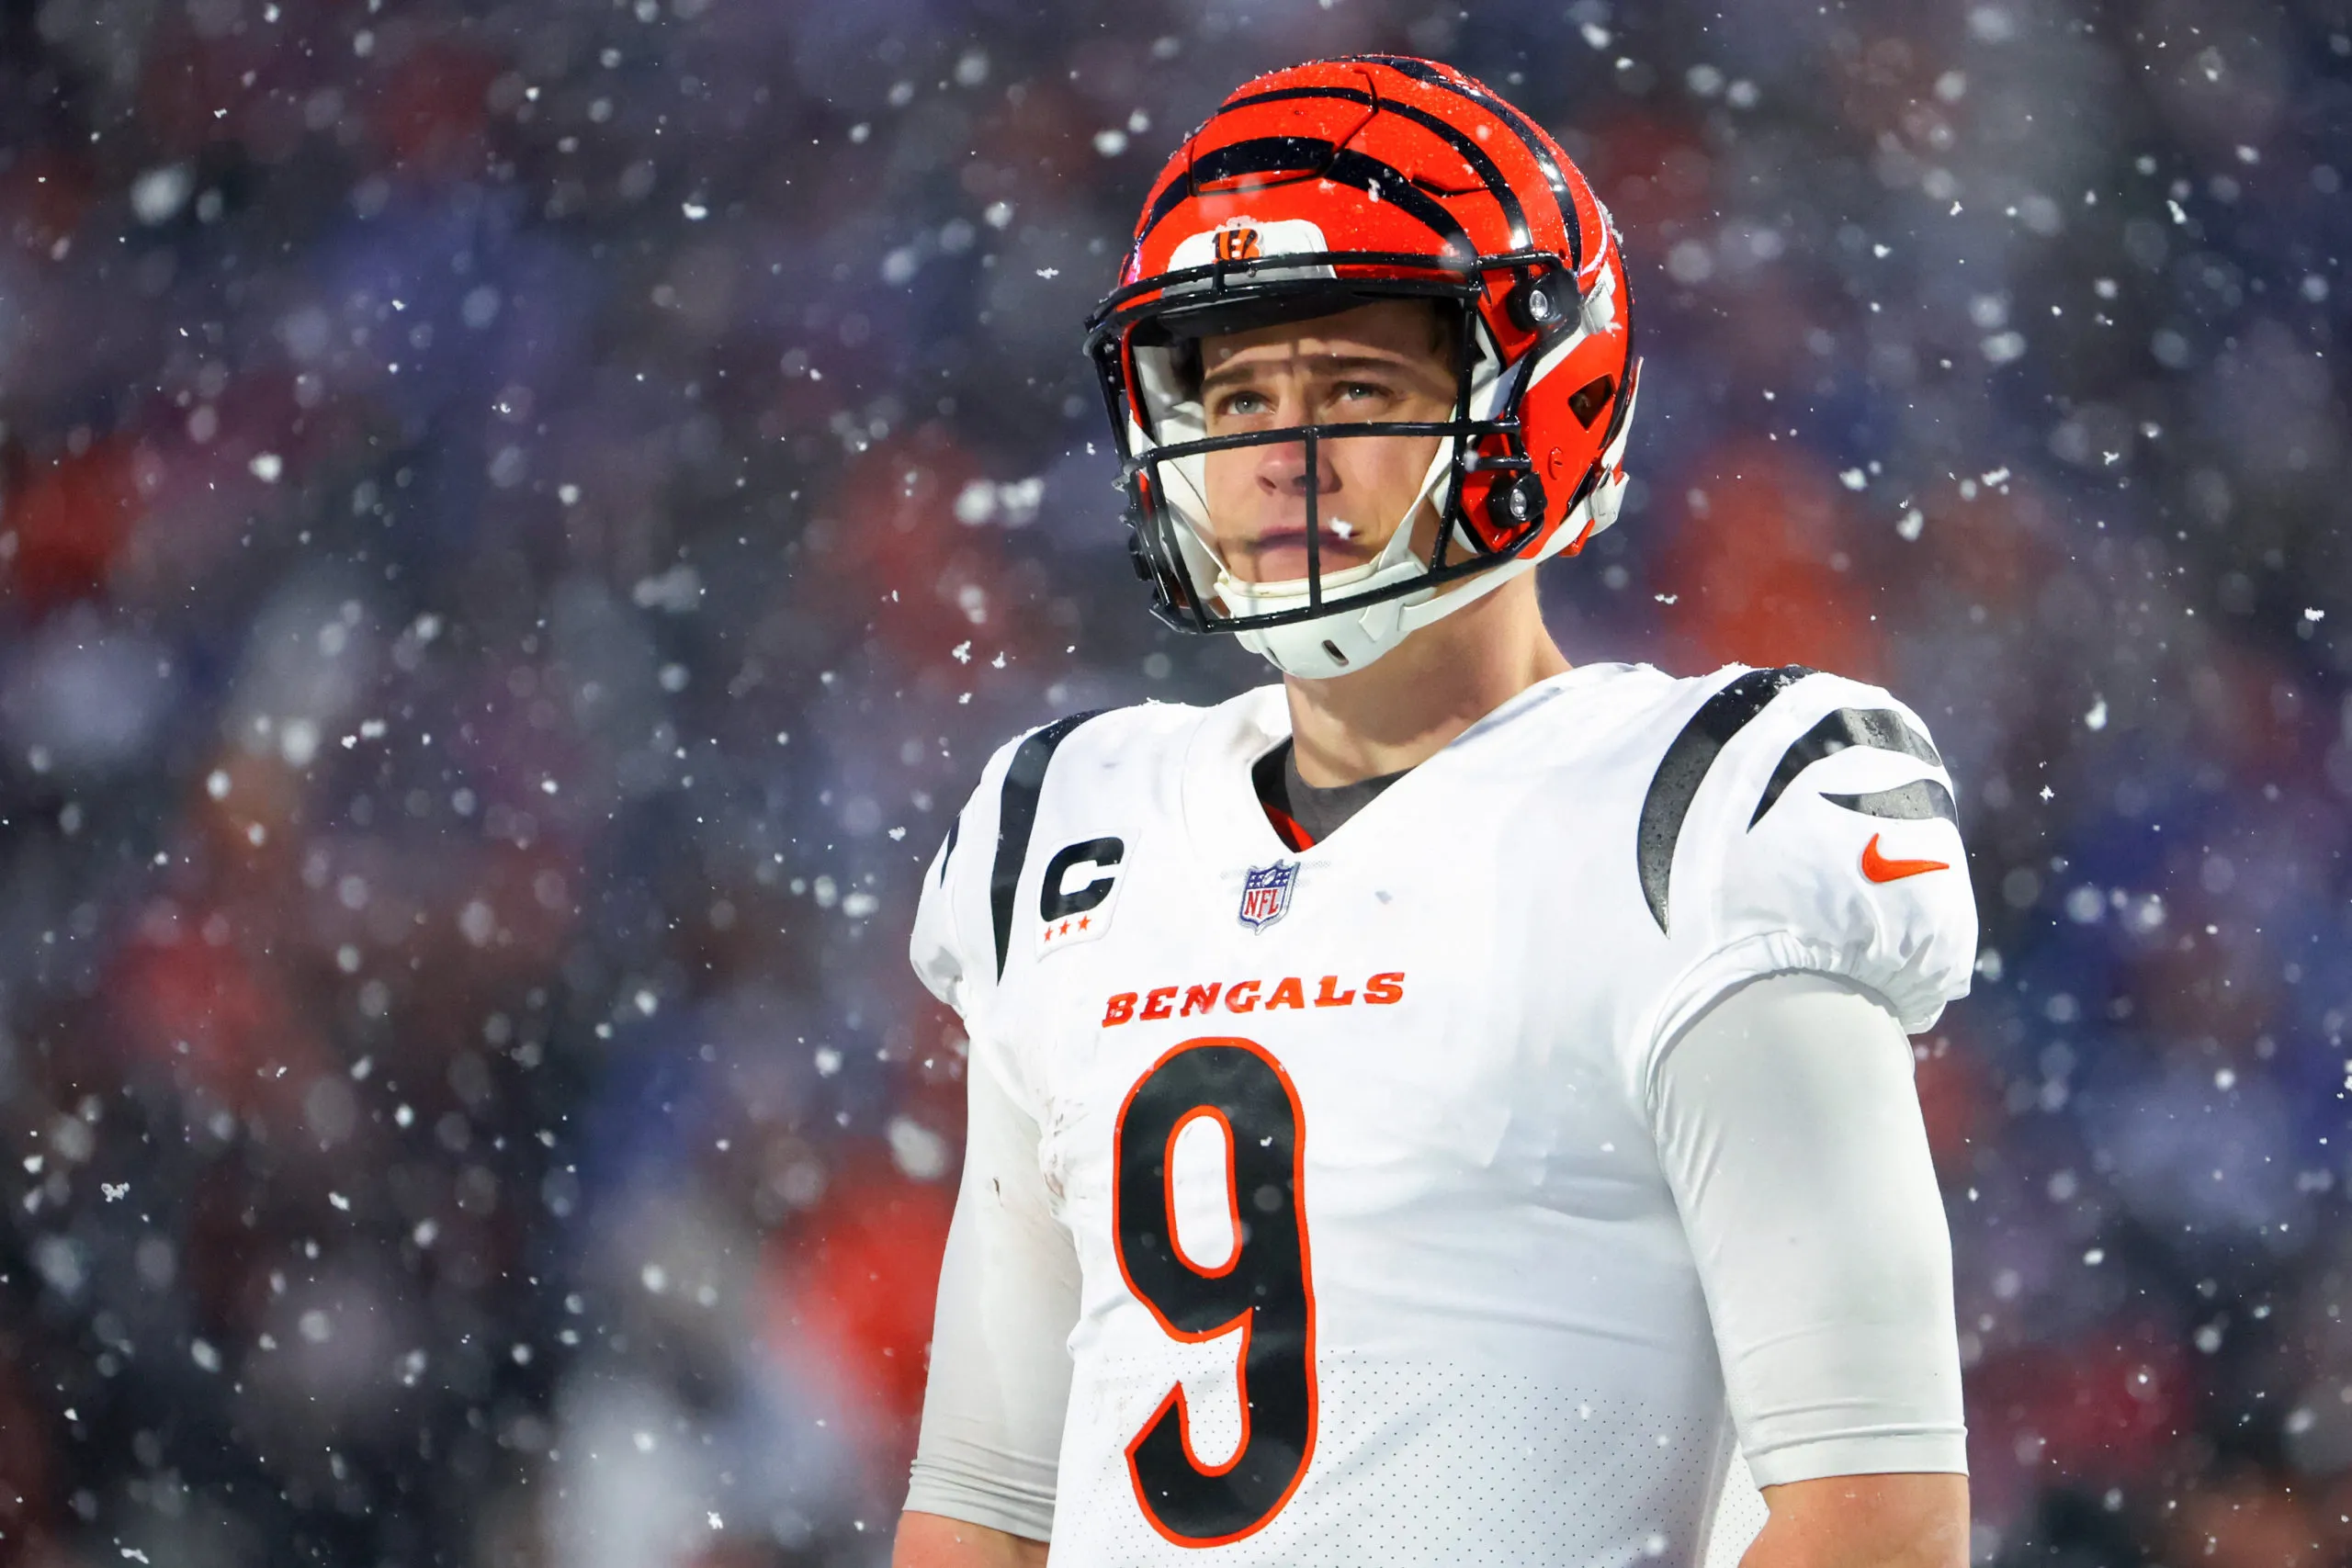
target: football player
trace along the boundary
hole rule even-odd
[[[1109,1564],[1699,1564],[1777,1568],[1956,1568],[1967,1560],[1965,1457],[1948,1235],[1914,1089],[1910,1043],[1969,983],[1976,929],[1947,771],[1918,716],[1879,688],[1792,666],[1677,678],[1643,665],[1568,665],[1539,616],[1533,569],[1616,520],[1639,370],[1619,237],[1577,168],[1543,130],[1479,82],[1425,60],[1372,55],[1314,62],[1247,83],[1179,149],[1157,182],[1089,340],[1124,457],[1136,566],[1171,624],[1237,636],[1283,677],[1212,708],[1158,704],[1058,719],[997,752],[924,878],[911,957],[969,1030],[967,1156],[941,1280],[924,1420],[895,1561],[904,1568],[1029,1563]]]

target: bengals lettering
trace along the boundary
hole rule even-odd
[[[1208,1014],[1221,1006],[1230,1013],[1295,1009],[1346,1007],[1357,1005],[1392,1005],[1403,999],[1405,973],[1388,972],[1372,976],[1360,988],[1341,989],[1337,976],[1321,976],[1310,997],[1301,977],[1290,976],[1271,983],[1252,978],[1227,985],[1220,983],[1159,987],[1145,992],[1125,992],[1109,997],[1101,1026],[1107,1028],[1137,1020],[1153,1021]]]

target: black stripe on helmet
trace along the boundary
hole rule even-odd
[[[1541,132],[1515,107],[1493,95],[1459,82],[1437,70],[1424,60],[1381,53],[1342,57],[1340,62],[1377,63],[1482,106],[1499,118],[1527,149],[1538,165],[1556,202],[1569,242],[1571,265],[1580,272],[1583,259],[1580,222],[1572,190],[1557,160],[1554,157]]]
[[[1235,174],[1320,168],[1335,153],[1335,145],[1325,140],[1284,136],[1261,138],[1228,145],[1218,152],[1230,153],[1245,149],[1250,168],[1231,171]],[[1155,200],[1139,226],[1135,243],[1138,250],[1158,226],[1182,204],[1195,197],[1201,175],[1197,163],[1190,164],[1184,175],[1170,179]]]
[[[1488,194],[1502,209],[1510,230],[1510,250],[1525,250],[1532,243],[1522,203],[1508,178],[1475,139],[1442,118],[1424,110],[1353,88],[1304,87],[1274,90],[1228,103],[1218,111],[1223,113],[1275,102],[1324,99],[1360,103],[1412,121],[1435,133],[1464,159],[1486,186]]]
[[[1171,180],[1146,218],[1136,237],[1139,245],[1176,208],[1195,196],[1200,182],[1239,178],[1250,175],[1298,171],[1299,179],[1317,178],[1373,193],[1434,232],[1446,248],[1458,250],[1464,257],[1477,254],[1467,234],[1451,212],[1411,183],[1407,175],[1384,162],[1317,138],[1269,137],[1231,143],[1194,160],[1189,179]]]

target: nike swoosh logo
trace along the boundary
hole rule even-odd
[[[1925,873],[1949,868],[1948,863],[1920,859],[1889,859],[1879,851],[1880,835],[1874,833],[1862,852],[1860,862],[1863,874],[1873,883],[1884,883]]]

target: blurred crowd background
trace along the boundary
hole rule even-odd
[[[1922,1045],[1919,1080],[1955,1233],[1981,1562],[2290,1568],[2352,1562],[2351,1120],[2352,587],[2344,359],[2352,39],[2346,0],[25,0],[0,9],[0,1562],[712,1567],[881,1562],[900,1499],[961,1132],[960,1038],[904,968],[915,881],[990,749],[1021,728],[1106,702],[1215,699],[1269,674],[1250,657],[1157,630],[1125,562],[1098,396],[1076,345],[1161,157],[1239,80],[1296,58],[1377,48],[1442,56],[1514,96],[1580,159],[1623,229],[1646,367],[1624,522],[1544,581],[1572,660],[1817,664],[1887,683],[1926,715],[1954,766],[1985,937],[1977,988]]]

